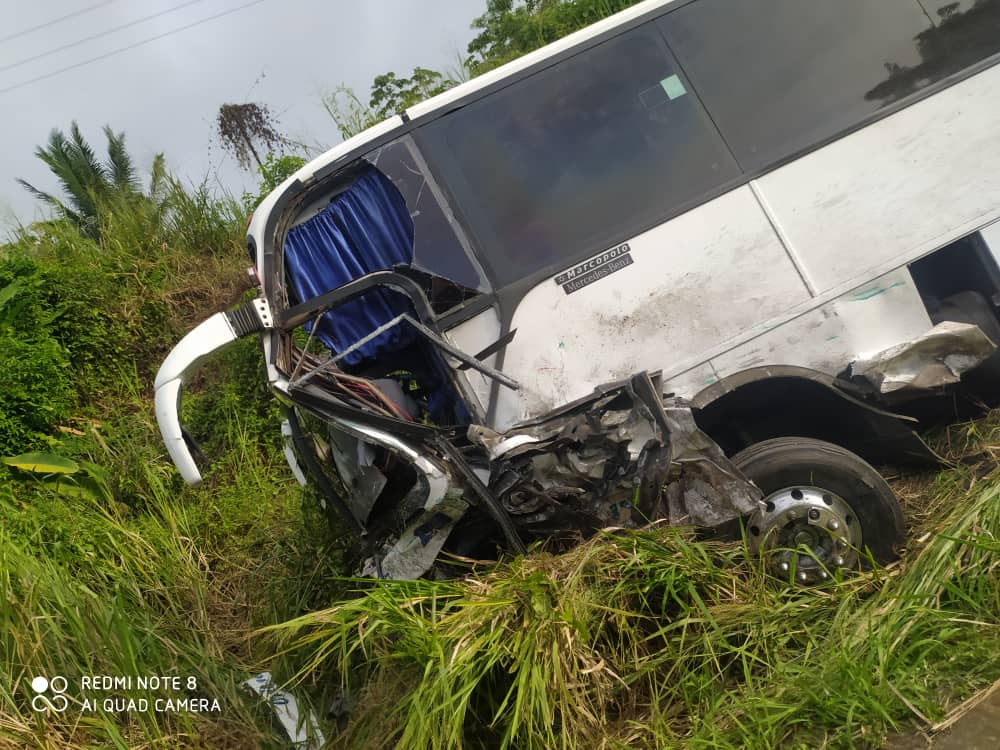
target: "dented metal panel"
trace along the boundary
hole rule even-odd
[[[440,439],[424,443],[422,456],[415,464],[421,474],[406,494],[392,504],[380,504],[379,517],[367,518],[369,552],[359,571],[361,575],[384,578],[413,578],[429,573],[461,520],[474,507],[510,524],[508,551],[523,551],[521,540],[577,540],[603,527],[640,527],[658,520],[707,528],[716,527],[752,513],[761,496],[709,437],[700,431],[686,402],[661,400],[659,384],[642,372],[625,381],[603,385],[589,396],[500,434],[482,425],[468,426],[468,440],[479,450],[458,452]],[[333,442],[349,446],[358,438],[344,435]],[[363,440],[345,453],[361,455]],[[333,420],[332,432],[350,423]]]
[[[523,298],[513,317],[512,326],[520,331],[507,352],[503,369],[522,385],[522,394],[501,393],[495,428],[505,429],[518,420],[542,414],[565,402],[583,396],[599,384],[643,370],[660,370],[691,358],[737,335],[755,321],[767,320],[810,298],[806,287],[749,188],[741,187],[628,241],[632,263],[605,279],[567,295],[554,278],[543,281]]]
[[[932,325],[918,292],[907,269],[899,269],[872,280],[780,326],[776,326],[723,354],[712,359],[711,364],[719,376],[724,377],[753,367],[782,364],[806,367],[832,375],[840,373],[850,362],[920,335]]]
[[[429,497],[423,510],[394,539],[383,541],[381,548],[363,562],[360,574],[367,577],[404,580],[415,579],[426,573],[433,565],[455,525],[465,513],[469,506],[460,489],[450,487],[443,495]]]
[[[997,343],[993,342],[975,325],[952,322],[942,322],[920,336],[853,363],[850,369],[852,376],[859,376],[870,382],[881,393],[891,393],[905,389],[928,390],[960,381],[961,375],[987,360],[997,349]]]

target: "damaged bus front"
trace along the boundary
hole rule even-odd
[[[157,415],[170,454],[187,481],[200,479],[177,415],[182,385],[206,356],[244,335],[261,336],[270,387],[286,407],[290,463],[317,485],[329,511],[366,541],[365,573],[394,578],[427,574],[443,551],[475,557],[522,549],[534,539],[574,538],[604,526],[635,526],[658,520],[718,529],[743,523],[750,543],[777,572],[808,582],[857,564],[865,554],[888,561],[904,542],[902,515],[892,491],[871,465],[934,461],[913,430],[915,419],[970,392],[986,398],[998,383],[1000,328],[1000,35],[980,32],[1000,22],[1000,0],[981,0],[936,22],[916,0],[804,4],[796,0],[649,0],[377,124],[303,167],[257,207],[247,235],[261,294],[252,304],[214,316],[189,334],[166,359],[156,382]],[[754,58],[752,70],[731,62]]]
[[[283,195],[293,197],[279,231],[281,252],[259,255],[256,270],[263,282],[260,297],[238,309],[217,314],[190,333],[165,360],[156,382],[157,417],[171,456],[187,482],[200,481],[200,474],[178,416],[181,387],[208,355],[247,335],[261,334],[271,388],[285,406],[289,460],[297,474],[307,474],[320,491],[325,510],[364,540],[367,555],[358,569],[364,575],[407,579],[428,573],[444,548],[460,556],[495,557],[498,549],[521,551],[535,539],[574,539],[606,526],[636,527],[661,518],[688,525],[718,527],[753,512],[761,495],[696,426],[688,406],[663,400],[661,378],[641,372],[503,430],[493,429],[475,385],[492,383],[516,393],[522,386],[487,362],[504,341],[489,341],[473,355],[463,351],[454,330],[483,311],[472,259],[459,248],[424,267],[417,258],[413,215],[424,219],[440,208],[434,203],[408,206],[395,182],[381,170],[392,166],[396,175],[419,175],[412,151],[393,144],[308,187],[295,180]],[[267,236],[256,235],[264,212],[259,210],[251,227],[251,245],[263,247]],[[432,194],[426,184],[410,188],[411,195]]]

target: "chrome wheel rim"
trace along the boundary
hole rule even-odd
[[[781,488],[762,499],[747,525],[747,538],[752,551],[764,559],[766,565],[776,576],[805,584],[815,583],[827,579],[834,570],[854,567],[858,563],[862,534],[859,521],[850,506],[838,495],[822,488],[807,486]]]

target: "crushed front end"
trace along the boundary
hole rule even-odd
[[[697,427],[685,404],[663,401],[659,381],[645,372],[596,389],[590,396],[500,428],[491,411],[489,392],[522,388],[498,367],[494,356],[516,333],[475,326],[492,312],[488,283],[434,197],[439,193],[409,140],[403,137],[335,169],[313,164],[285,183],[256,212],[248,235],[261,295],[243,307],[213,316],[186,336],[164,362],[156,381],[157,416],[169,453],[187,482],[201,479],[178,415],[182,386],[207,356],[244,336],[260,335],[270,388],[285,408],[286,453],[297,476],[315,486],[331,522],[360,539],[358,572],[373,577],[412,578],[430,573],[447,553],[460,558],[495,559],[504,551],[520,553],[537,540],[573,541],[606,526],[637,527],[663,518],[674,524],[716,527],[753,512],[760,494]],[[464,339],[455,332],[470,321],[476,335]]]

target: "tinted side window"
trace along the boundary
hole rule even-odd
[[[748,170],[762,167],[843,131],[888,104],[1000,51],[1000,0],[964,0],[948,3],[938,0],[699,0],[663,17],[660,22],[672,47],[742,166]]]
[[[737,166],[654,25],[625,33],[426,125],[422,132],[434,162],[440,166],[455,199],[462,208],[499,284],[506,284],[535,271],[603,249],[634,234],[740,173]]]
[[[887,103],[900,99],[935,81],[959,72],[1000,52],[1000,0],[920,0],[933,25],[921,32],[915,39],[920,58],[919,64],[909,66],[887,63],[888,77],[866,95],[871,98]]]
[[[880,108],[881,102],[866,95],[887,76],[887,63],[908,67],[920,62],[914,37],[929,27],[928,17],[914,0],[699,0],[663,17],[660,22],[671,45],[744,170],[761,167],[835,134]]]

